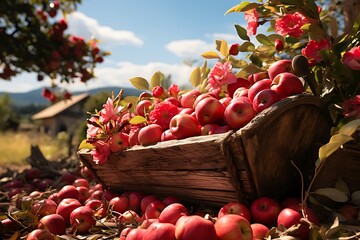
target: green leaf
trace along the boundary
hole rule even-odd
[[[207,76],[206,72],[207,74],[207,68],[208,70],[207,65],[207,61],[205,60],[202,67],[201,68],[201,74],[205,76],[206,74]]]
[[[249,42],[245,42],[239,46],[239,51],[242,52],[254,52],[255,50],[255,45],[253,43]]]
[[[321,161],[325,159],[335,152],[337,150],[345,143],[352,140],[354,138],[345,135],[339,134],[332,136],[329,142],[329,143],[326,144],[320,147],[319,152],[319,158]]]
[[[263,65],[261,59],[253,54],[254,55],[251,55],[249,59],[250,59],[251,62],[255,65],[259,67],[263,67],[261,66]]]
[[[78,150],[84,149],[88,149],[90,150],[95,148],[95,146],[89,143],[88,143],[86,139],[83,139],[78,148]]]
[[[200,67],[196,67],[192,72],[190,76],[190,81],[193,87],[197,87],[200,84],[201,80],[201,76]]]
[[[349,199],[348,195],[345,193],[335,188],[320,188],[312,192],[311,193],[311,194],[320,195],[328,198],[336,202],[338,202],[343,203],[348,201]]]
[[[351,195],[351,200],[356,206],[360,206],[360,190],[356,191],[354,191]]]
[[[243,2],[236,6],[235,12],[243,12],[256,8],[263,5],[252,2]]]
[[[263,34],[258,34],[256,37],[257,41],[260,43],[264,45],[271,46],[274,44],[269,40],[267,36]]]
[[[273,45],[275,42],[275,40],[279,39],[280,40],[283,42],[285,42],[284,37],[278,34],[272,34],[266,37],[272,42]]]
[[[146,118],[145,118],[141,116],[136,116],[132,118],[131,118],[129,122],[130,124],[134,124],[135,125],[145,123],[147,122]]]
[[[359,129],[360,129],[360,119],[356,119],[356,120],[351,121],[340,128],[339,133],[344,135],[351,136]]]
[[[204,53],[201,55],[201,56],[207,59],[220,59],[220,57],[217,52],[213,51],[208,51]]]
[[[247,30],[241,26],[237,24],[233,25],[235,26],[236,31],[238,35],[241,39],[246,41],[250,41],[250,39],[248,35],[247,34]]]
[[[340,178],[339,178],[336,183],[335,186],[335,188],[347,194],[348,196],[350,193],[350,191],[348,185]]]
[[[135,88],[139,90],[149,90],[149,84],[147,80],[141,77],[133,77],[135,78],[131,78],[130,81]]]
[[[155,87],[156,86],[161,86],[161,83],[163,79],[164,75],[161,72],[157,71],[159,72],[155,72],[151,78],[150,80],[151,88]]]
[[[221,41],[220,49],[220,53],[225,57],[227,57],[229,54],[229,50],[227,42],[224,40]]]
[[[242,68],[248,65],[247,61],[246,60],[238,59],[237,59],[232,56],[231,57],[230,55],[229,60],[231,63],[234,69],[235,68]]]

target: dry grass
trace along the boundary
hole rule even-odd
[[[22,165],[26,163],[25,159],[30,156],[30,149],[31,145],[38,145],[40,149],[46,158],[50,160],[54,160],[66,156],[67,151],[66,142],[66,134],[59,135],[56,139],[52,139],[48,136],[44,134],[33,132],[0,132],[0,166],[13,165]]]

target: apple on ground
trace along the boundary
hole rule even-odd
[[[139,227],[140,228],[147,229],[150,225],[154,223],[158,223],[159,221],[159,219],[157,218],[153,218],[149,219],[144,219],[141,223]]]
[[[112,210],[118,213],[123,213],[128,210],[129,204],[129,198],[126,196],[120,195],[122,196],[117,196],[111,199],[108,204],[110,206],[112,206]]]
[[[70,215],[74,209],[78,208],[79,207],[83,205],[76,199],[70,198],[66,198],[62,200],[61,200],[56,210],[56,213],[62,216],[64,219],[67,226],[70,224]]]
[[[196,118],[188,114],[177,114],[171,119],[170,124],[170,130],[173,136],[177,139],[182,139],[190,137],[199,135],[199,124]]]
[[[89,181],[87,179],[83,178],[78,178],[73,182],[72,186],[73,185],[76,187],[81,186],[85,186],[83,187],[89,188],[90,186]]]
[[[53,234],[57,235],[61,235],[65,234],[66,228],[66,223],[64,219],[61,215],[54,213],[55,214],[50,214],[45,216],[40,219],[37,227],[41,229],[46,229],[52,233]]]
[[[28,181],[29,181],[36,178],[40,178],[41,174],[41,170],[39,168],[35,167],[31,167],[31,168],[25,170],[24,175],[25,179]]]
[[[253,240],[257,240],[266,239],[269,231],[269,228],[266,226],[262,224],[258,223],[252,223],[251,226],[253,234]]]
[[[218,218],[214,225],[215,227],[216,234],[220,240],[252,240],[253,238],[253,234],[251,226],[249,221],[245,218],[239,215],[235,214],[227,214],[219,218]]]
[[[167,205],[169,205],[175,203],[181,203],[180,199],[174,196],[170,195],[166,197],[161,200]]]
[[[281,98],[274,90],[270,89],[266,89],[262,90],[256,94],[253,100],[253,106],[254,110],[258,113],[262,112],[264,109],[268,108],[274,104],[275,103],[281,100]]]
[[[251,222],[251,216],[250,211],[247,206],[239,202],[231,202],[229,203],[228,203],[221,208],[218,213],[218,218],[220,218],[225,215],[230,214],[236,214],[241,216],[245,218],[250,222]]]
[[[71,185],[77,178],[77,176],[73,173],[69,172],[65,172],[65,174],[64,172],[60,178],[60,182],[65,184],[67,185]]]
[[[271,89],[275,91],[282,98],[294,95],[303,93],[304,89],[304,86],[301,80],[295,75],[291,73],[280,73],[273,79],[271,85]]]
[[[140,213],[140,207],[141,201],[145,196],[145,194],[141,192],[139,192],[133,191],[135,192],[131,192],[128,197],[129,199],[129,210],[132,210],[138,213]]]
[[[262,90],[266,89],[270,89],[272,82],[272,80],[270,79],[264,79],[255,83],[249,88],[248,93],[248,97],[251,102],[252,102],[257,93],[258,93]]]
[[[344,220],[349,221],[358,219],[359,213],[360,212],[359,207],[349,203],[345,203],[347,204],[342,205],[339,210],[338,212],[340,213]]]
[[[75,186],[73,185],[65,185],[59,190],[57,194],[60,199],[71,198],[78,199],[79,197],[79,193]]]
[[[233,98],[229,96],[225,96],[225,97],[219,99],[220,103],[225,107],[229,105],[229,104]]]
[[[89,189],[86,187],[82,186],[77,186],[79,187],[76,187],[77,192],[78,190],[78,200],[82,203],[83,203],[90,197],[89,193]]]
[[[15,232],[21,229],[22,227],[20,223],[11,219],[7,218],[1,220],[0,226],[2,226],[4,230],[12,232]]]
[[[213,97],[208,97],[199,101],[195,108],[195,114],[198,121],[201,125],[204,125],[210,123],[217,123],[222,122],[225,109],[225,108],[221,102],[217,99]]]
[[[176,223],[175,227],[175,236],[177,240],[196,240],[194,239],[218,240],[218,238],[216,234],[215,227],[213,222],[197,215],[190,215],[188,216],[184,216],[180,217]]]
[[[72,211],[70,215],[70,225],[72,226],[72,230],[76,232],[77,233],[82,234],[86,233],[96,224],[96,220],[94,219],[92,209],[88,207],[84,206],[80,206]]]
[[[41,199],[33,204],[31,207],[31,213],[34,215],[41,217],[51,214],[56,213],[58,206],[55,202],[49,199]]]
[[[122,224],[126,225],[131,224],[136,224],[138,225],[141,221],[140,222],[141,218],[140,217],[135,211],[131,210],[128,210],[123,213],[119,215],[118,220],[119,223]]]
[[[152,195],[147,195],[143,197],[140,203],[140,209],[142,213],[145,213],[145,211],[148,205],[152,202],[156,200],[160,200],[159,199],[156,195],[150,194]]]
[[[286,59],[280,59],[282,60],[277,60],[277,61],[272,63],[269,67],[267,71],[270,79],[274,79],[278,74],[286,72],[292,72],[292,60]]]
[[[146,239],[149,240],[176,240],[175,235],[175,225],[170,223],[166,223],[158,222],[159,223],[154,223],[149,226],[146,230]]]
[[[140,240],[147,239],[145,238],[147,229],[135,228],[131,230],[127,233],[127,235],[125,239],[128,240]]]
[[[147,206],[145,210],[145,218],[147,219],[154,218],[158,218],[163,210],[168,206],[163,202],[160,200],[156,200],[147,205]]]
[[[103,190],[102,198],[100,199],[107,201],[109,201],[113,198],[119,196],[118,194],[108,189],[104,189],[106,190]]]
[[[150,124],[148,125],[143,127],[139,130],[138,139],[139,142],[142,146],[153,145],[161,141],[161,136],[163,132],[163,130],[161,126],[157,124]]]
[[[255,112],[253,108],[252,103],[246,98],[244,97],[240,97],[242,98],[234,98],[231,103],[227,106],[224,112],[224,117],[225,123],[233,129],[235,130],[239,129],[244,126],[249,122],[255,117]]]
[[[173,203],[171,204],[166,206],[161,212],[158,218],[160,222],[165,223],[170,223],[175,225],[177,221],[181,216],[185,216],[189,215],[189,213],[186,207],[183,205],[179,203]]]
[[[43,229],[36,229],[32,231],[27,235],[26,240],[55,240],[55,236],[48,231],[49,230]]]
[[[261,197],[256,199],[255,199],[252,203],[250,207],[250,212],[254,223],[260,223],[265,225],[269,227],[274,226],[276,222],[278,214],[279,214],[281,209],[280,205],[275,199],[268,197]]]
[[[125,227],[125,228],[121,230],[119,237],[119,240],[125,240],[127,239],[127,235],[135,228],[127,227]]]
[[[107,214],[107,207],[106,203],[102,200],[96,199],[92,199],[88,201],[87,201],[85,205],[93,210],[93,216],[97,219],[99,219],[105,217]]]

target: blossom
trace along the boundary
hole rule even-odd
[[[118,118],[117,114],[121,111],[121,106],[116,106],[115,108],[113,100],[110,98],[108,98],[106,103],[103,105],[103,109],[99,112],[100,114],[100,121],[105,124],[111,120],[117,120]]]
[[[330,49],[330,43],[327,39],[323,39],[319,42],[315,40],[310,40],[307,45],[306,47],[301,50],[302,55],[306,57],[307,59],[312,61],[321,62],[322,60],[322,58],[320,52],[321,51]]]
[[[92,117],[88,120],[87,127],[87,138],[94,138],[102,131],[100,127],[93,125],[95,124],[91,124],[97,122],[98,119],[96,117]]]
[[[218,90],[224,85],[227,84],[236,83],[237,79],[236,75],[232,73],[232,66],[230,62],[225,62],[224,64],[221,62],[217,62],[213,68],[210,71],[208,75],[208,87],[210,92]]]
[[[287,14],[281,18],[277,19],[275,25],[275,29],[277,33],[284,36],[284,35],[288,35],[296,38],[301,36],[305,32],[300,28],[307,23],[309,23],[309,21],[306,17],[301,14],[297,12],[293,14]]]
[[[253,35],[255,35],[257,30],[258,25],[258,21],[259,17],[256,8],[249,10],[244,13],[245,19],[247,22],[248,23],[247,28],[247,34],[248,36]]]
[[[169,87],[168,92],[169,92],[171,96],[176,97],[177,97],[177,96],[180,91],[179,86],[177,84],[173,84]]]
[[[92,149],[91,152],[93,159],[93,161],[97,164],[102,164],[106,163],[110,154],[110,151],[108,143],[104,141],[100,140],[99,140],[92,143],[95,147],[95,149]]]
[[[173,116],[177,115],[179,112],[179,108],[171,103],[172,102],[165,101],[159,103],[155,105],[154,109],[150,112],[150,121],[161,126],[163,130],[169,129],[169,125],[171,120]]]
[[[360,70],[360,46],[356,46],[358,47],[354,47],[349,51],[344,54],[342,59],[344,64],[351,68],[351,69],[356,70]]]
[[[360,95],[357,95],[349,99],[344,100],[344,101],[342,105],[343,111],[345,117],[352,117],[360,118]]]

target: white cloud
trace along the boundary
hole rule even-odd
[[[235,43],[241,41],[241,40],[238,36],[234,34],[222,33],[210,33],[206,35],[206,36],[215,41],[216,40],[225,40],[230,44]]]
[[[188,58],[197,59],[201,57],[201,54],[207,51],[213,50],[215,47],[215,42],[211,43],[208,43],[202,40],[198,39],[195,39],[191,40],[179,40],[173,41],[169,43],[165,46],[165,48],[179,57],[184,58]]]
[[[80,12],[74,12],[67,16],[68,24],[69,28],[68,31],[73,34],[82,36],[87,39],[94,37],[97,39],[101,40],[101,43],[107,45],[127,44],[132,45],[139,46],[143,45],[143,41],[132,32],[131,31],[117,30],[107,26],[103,26],[99,24],[97,20],[89,17]]]

